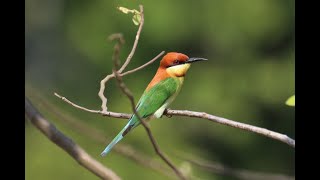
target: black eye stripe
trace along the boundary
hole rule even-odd
[[[166,67],[170,67],[182,64],[185,64],[185,62],[183,61],[176,60],[172,62],[173,63]]]
[[[185,64],[185,61],[175,60],[174,63],[177,64]]]

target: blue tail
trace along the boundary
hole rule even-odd
[[[119,133],[112,141],[104,150],[101,154],[101,156],[105,156],[113,147],[115,145],[131,130],[132,126],[130,123],[132,122],[130,120],[128,123]]]

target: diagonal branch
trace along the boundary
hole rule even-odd
[[[90,126],[90,125],[76,119],[69,115],[64,113],[47,100],[41,96],[37,92],[31,96],[38,102],[42,104],[40,105],[45,108],[50,110],[57,119],[70,128],[80,134],[88,137],[92,140],[98,143],[105,143],[106,141],[105,133],[104,133],[97,129]],[[112,149],[116,152],[120,154],[134,162],[144,167],[152,170],[166,176],[171,179],[176,178],[175,174],[171,172],[168,167],[153,159],[145,154],[138,151],[131,146],[126,144],[119,144]],[[112,139],[107,138],[108,141]]]
[[[126,75],[130,74],[142,69],[151,64],[165,53],[165,51],[163,51],[155,57],[153,59],[146,63],[142,65],[141,66],[131,70],[125,72],[119,75],[123,76],[122,77]]]
[[[120,177],[111,170],[105,167],[99,162],[94,159],[84,150],[61,132],[52,124],[45,119],[33,106],[27,98],[25,98],[25,113],[32,123],[34,125],[45,135],[53,142],[59,146],[64,150],[78,162],[82,166],[90,171],[94,174],[103,179],[120,180]]]

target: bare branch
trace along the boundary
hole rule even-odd
[[[221,117],[215,116],[204,112],[200,112],[185,110],[175,110],[167,109],[164,113],[164,115],[171,116],[181,116],[194,117],[204,119],[221,124],[244,130],[251,132],[257,133],[258,134],[275,140],[280,141],[289,145],[294,148],[295,148],[295,140],[287,136],[287,135],[276,132],[263,128],[239,122]],[[85,110],[89,112],[93,111],[93,113],[99,113],[105,116],[109,116],[110,117],[127,119],[131,117],[131,114],[120,113],[112,112],[100,112],[97,110]],[[71,105],[77,108],[82,110],[87,109],[73,103],[69,100],[55,93],[55,95]]]
[[[125,62],[122,66],[118,71],[119,73],[123,73],[122,72],[127,66],[130,62],[135,52],[136,48],[137,47],[140,36],[142,30],[143,24],[144,26],[143,11],[143,6],[141,5],[138,6],[140,7],[141,19],[140,23],[135,39],[134,44],[130,53],[127,58]]]
[[[25,112],[27,116],[34,125],[53,142],[68,153],[71,156],[82,166],[90,171],[94,174],[103,179],[120,180],[120,177],[111,170],[105,167],[100,163],[94,159],[84,150],[61,132],[52,124],[45,119],[33,106],[27,98],[25,98]]]
[[[114,47],[114,51],[113,56],[112,58],[117,67],[120,65],[120,58],[119,60],[121,46],[124,44],[124,40],[122,35],[120,34],[114,34],[109,37],[109,38],[111,41],[116,40],[117,40],[117,42]]]
[[[70,101],[66,98],[60,95],[55,92],[54,91],[54,95],[66,102],[71,105],[77,108],[88,112],[95,113],[100,113],[102,112],[98,110],[94,110],[88,109],[84,107],[78,105]]]
[[[178,157],[180,158],[191,163],[192,164],[208,171],[210,171],[216,174],[218,174],[232,177],[236,177],[237,179],[250,180],[271,180],[269,179],[276,180],[294,180],[294,177],[286,175],[281,174],[269,173],[261,172],[249,171],[251,170],[237,169],[231,168],[219,163],[215,162],[210,162],[203,160],[192,158],[186,158]]]
[[[131,114],[122,113],[112,112],[111,111],[103,112],[99,110],[96,110],[88,109],[84,107],[78,105],[72,102],[65,97],[62,96],[57,93],[54,93],[55,97],[56,96],[65,102],[76,108],[89,112],[94,113],[98,113],[104,116],[112,117],[122,119],[129,119],[131,116]]]
[[[211,120],[210,121],[226,125],[236,128],[237,128],[251,132],[252,132],[271,138],[285,143],[293,147],[295,147],[295,140],[294,140],[290,138],[286,135],[275,132],[267,129],[254,126],[243,123],[238,122],[224,118],[216,116],[203,112],[197,112],[185,110],[170,110],[168,109],[163,113],[169,115],[174,115],[192,117],[194,117]]]

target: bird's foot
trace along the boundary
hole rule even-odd
[[[169,115],[168,112],[169,109],[165,109],[164,113],[162,114],[168,117],[169,118],[173,117],[171,116],[173,115]],[[161,117],[162,119],[162,116]]]

